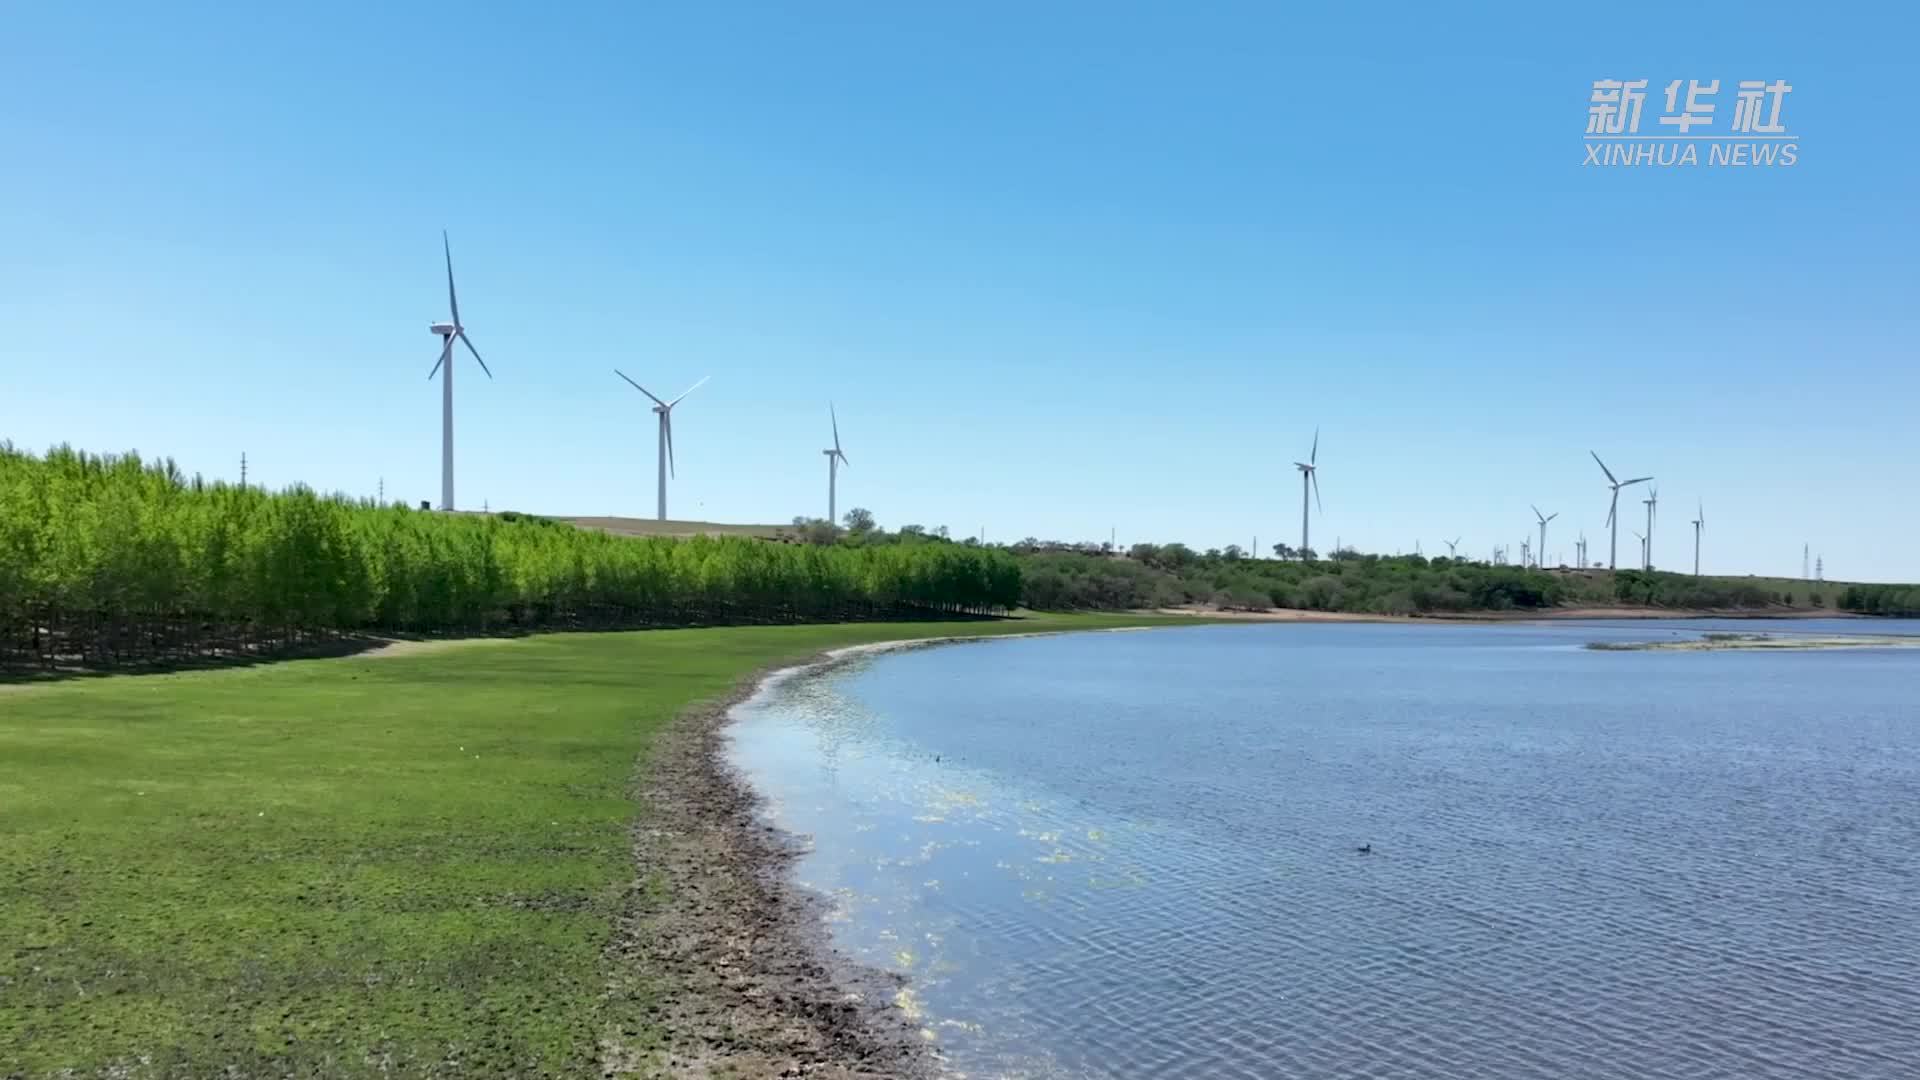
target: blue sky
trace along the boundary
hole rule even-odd
[[[1325,510],[1314,532],[1371,550],[1518,547],[1540,503],[1556,555],[1584,528],[1602,557],[1606,493],[1589,447],[1622,473],[1660,477],[1659,564],[1691,562],[1690,510],[1705,499],[1709,570],[1793,574],[1809,541],[1835,578],[1920,580],[1914,412],[1920,259],[1911,8],[1752,4],[1475,7],[1331,5],[1303,14],[1268,5],[547,5],[532,11],[343,3],[299,12],[189,4],[17,6],[0,41],[0,374],[0,438],[172,455],[186,470],[232,478],[244,449],[256,480],[417,500],[437,497],[440,411],[427,323],[445,316],[438,230],[450,229],[465,321],[497,378],[464,361],[457,382],[459,502],[550,513],[653,513],[653,419],[614,366],[664,395],[713,376],[676,414],[675,517],[774,522],[824,511],[828,398],[837,402],[848,455],[840,506],[991,538],[1182,539],[1199,547],[1298,538],[1298,459],[1320,426]],[[1737,79],[1787,79],[1795,168],[1583,169],[1582,137],[1593,79],[1649,78],[1645,132],[1669,79],[1720,79],[1723,126]]]

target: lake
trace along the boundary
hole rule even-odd
[[[835,944],[864,962],[910,976],[899,1000],[957,1074],[976,1077],[1778,1078],[1920,1077],[1920,651],[1593,652],[1585,642],[1651,640],[1705,629],[1920,634],[1920,623],[1831,622],[1491,625],[1263,624],[995,640],[876,655],[826,673],[779,679],[737,710],[730,751],[779,824],[808,842],[796,876],[831,899]]]

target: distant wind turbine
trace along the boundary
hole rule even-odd
[[[1449,549],[1450,554],[1450,558],[1457,558],[1457,548],[1460,538],[1456,538],[1453,540],[1445,541]]]
[[[1619,482],[1598,456],[1596,452],[1590,451],[1597,464],[1601,467],[1611,489],[1611,500],[1607,523],[1610,529],[1610,549],[1609,570],[1617,570],[1617,511],[1618,493],[1621,488],[1652,480],[1654,477],[1642,477],[1623,482]]]
[[[1303,561],[1309,558],[1310,547],[1309,536],[1308,488],[1311,487],[1315,506],[1321,506],[1317,480],[1317,456],[1318,428],[1316,429],[1308,463],[1294,462],[1302,475],[1303,489],[1302,493],[1303,505],[1302,540],[1300,557]]]
[[[491,373],[467,334],[459,315],[448,237],[443,229],[443,251],[446,263],[449,295],[450,321],[431,324],[430,331],[443,338],[443,350],[427,378],[431,379],[443,370],[443,395],[442,484],[441,509],[449,512],[455,509],[453,431],[453,344],[456,339],[463,343],[491,381]]]
[[[658,460],[657,519],[663,521],[667,520],[667,486],[669,474],[674,471],[671,425],[671,410],[678,404],[707,381],[709,377],[704,377],[687,390],[670,402],[663,401],[619,370],[615,368],[615,374],[656,403],[652,409],[658,416]]]
[[[1694,576],[1698,577],[1700,573],[1700,556],[1701,536],[1704,524],[1704,510],[1703,501],[1701,501],[1697,512],[1697,517],[1691,523],[1694,529],[1695,550],[1694,569]]]
[[[1547,523],[1558,516],[1558,512],[1543,516],[1538,508],[1530,504],[1539,522],[1540,540],[1537,556],[1538,564],[1543,564],[1547,548],[1546,541]]]
[[[1647,557],[1647,536],[1634,530],[1633,534],[1639,543],[1642,554],[1643,568]]]
[[[822,451],[829,461],[829,511],[827,517],[828,524],[832,525],[836,522],[837,468],[843,464],[850,464],[842,450],[837,430],[837,415],[830,401],[830,415],[833,433],[833,447]]]
[[[1657,486],[1650,488],[1650,497],[1642,502],[1647,508],[1647,526],[1644,568],[1649,571],[1653,569],[1651,561],[1651,545],[1654,532],[1654,524],[1657,505]]]

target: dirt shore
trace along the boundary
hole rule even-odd
[[[659,738],[637,772],[633,788],[643,807],[630,839],[637,874],[609,948],[610,992],[652,995],[651,1018],[664,1032],[664,1048],[602,1043],[602,1074],[711,1080],[795,1077],[923,1079],[941,1074],[936,1045],[894,1001],[905,979],[864,966],[834,949],[826,930],[824,900],[790,882],[788,870],[799,852],[793,839],[761,820],[761,799],[727,761],[724,732],[733,709],[779,673],[812,675],[876,652],[1045,634],[913,639],[832,650],[795,665],[755,672],[722,698],[690,707]]]
[[[901,981],[836,955],[826,935],[821,900],[788,881],[788,868],[799,853],[791,840],[759,819],[760,799],[725,760],[724,731],[731,708],[750,697],[773,671],[760,671],[725,696],[683,712],[641,765],[634,784],[643,809],[630,838],[637,879],[617,923],[609,957],[616,982],[637,977],[652,996],[651,1017],[664,1033],[663,1049],[602,1044],[603,1074],[684,1078],[859,1077],[923,1078],[936,1075],[934,1054],[916,1026],[892,1003]],[[831,653],[813,657],[807,665],[832,663]]]

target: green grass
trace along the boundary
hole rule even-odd
[[[1116,616],[1037,616],[1006,622],[736,628],[548,636],[395,657],[303,661],[249,668],[0,688],[0,1075],[210,1076],[228,1068],[238,1075],[580,1075],[592,1068],[597,1041],[617,1031],[630,1046],[656,1036],[643,1021],[648,989],[609,995],[601,958],[622,889],[636,878],[625,836],[637,810],[627,787],[653,736],[684,706],[720,695],[757,668],[841,645],[918,636],[1096,628],[1154,621]]]

